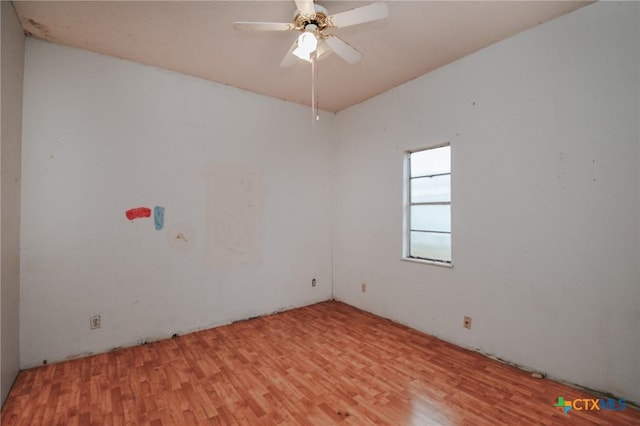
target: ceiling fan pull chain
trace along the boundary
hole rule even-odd
[[[318,82],[318,67],[316,63],[317,59],[317,52],[318,51],[314,52],[314,66],[313,64],[314,70],[314,81],[315,103],[315,120],[318,121],[319,119],[319,102],[317,90]]]
[[[317,73],[316,56],[316,52],[312,52],[310,56],[311,61],[312,81],[311,87],[312,89],[311,97],[312,111],[312,118],[313,122],[319,120],[318,106],[317,93]]]

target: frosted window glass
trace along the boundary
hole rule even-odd
[[[451,197],[451,175],[442,175],[440,176],[416,178],[411,180],[411,203],[430,202],[437,202],[450,201]]]
[[[411,206],[411,212],[410,229],[413,230],[430,231],[451,232],[451,224],[450,205],[417,205]]]
[[[443,146],[445,147],[436,148],[412,153],[410,157],[411,161],[410,160],[411,177],[430,175],[445,173],[450,173],[450,146]]]
[[[451,234],[444,234],[421,232],[411,232],[411,249],[410,256],[419,258],[451,262]]]
[[[407,211],[408,217],[408,229],[405,235],[405,241],[408,252],[404,254],[409,257],[448,263],[451,265],[451,146],[447,145],[436,148],[432,148],[408,153],[409,167],[409,174],[405,182],[409,207]]]

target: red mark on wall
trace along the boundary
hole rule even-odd
[[[138,207],[136,208],[130,209],[125,212],[126,216],[129,220],[133,220],[139,218],[147,218],[151,216],[151,209],[144,207]]]

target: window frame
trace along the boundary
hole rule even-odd
[[[404,208],[403,217],[403,243],[402,260],[450,268],[453,268],[453,252],[451,255],[451,260],[428,259],[419,257],[411,256],[411,207],[415,205],[448,205],[450,208],[450,219],[452,222],[452,194],[448,202],[444,201],[412,203],[411,198],[411,183],[413,179],[429,176],[430,175],[411,177],[411,154],[449,146],[451,151],[449,160],[450,162],[449,173],[439,173],[432,176],[441,175],[447,175],[452,176],[452,146],[450,142],[444,142],[424,147],[408,150],[404,152],[403,171],[403,204]],[[451,237],[451,251],[452,247],[453,224],[451,224],[451,229],[448,233]],[[450,192],[452,192],[452,179],[450,182]]]

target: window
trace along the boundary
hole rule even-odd
[[[405,252],[405,258],[422,260],[451,265],[452,260],[451,253],[451,146],[447,144],[432,148],[407,153],[406,164],[407,173],[406,178],[406,187]]]

